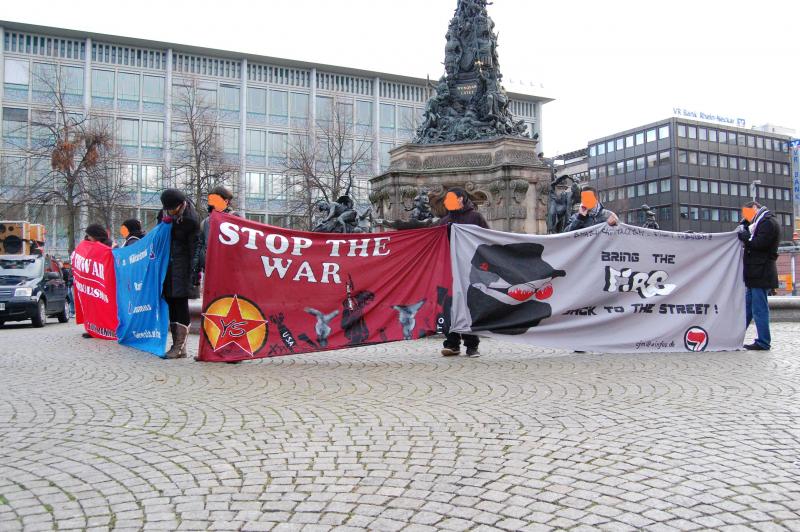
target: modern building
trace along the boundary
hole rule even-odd
[[[588,181],[589,174],[588,163],[587,148],[582,148],[564,154],[555,156],[553,160],[556,176],[569,175],[578,182],[584,182]]]
[[[793,227],[793,199],[790,169],[789,136],[674,117],[590,141],[588,148],[589,180],[598,190],[605,206],[618,213],[623,221],[637,225],[644,221],[644,214],[640,208],[645,203],[655,210],[661,229],[673,231],[720,232],[731,230],[740,219],[740,207],[753,196],[773,212],[781,226],[784,240],[790,240]]]
[[[291,214],[292,189],[281,172],[285,160],[287,143],[293,134],[307,134],[334,102],[345,107],[356,130],[368,138],[370,155],[355,177],[357,199],[366,203],[370,178],[388,167],[390,150],[410,141],[430,93],[427,81],[420,78],[146,40],[0,21],[0,79],[3,88],[0,99],[3,140],[0,151],[3,161],[0,179],[0,210],[47,225],[51,248],[67,248],[62,205],[21,205],[9,210],[10,189],[28,186],[37,164],[23,164],[25,155],[14,147],[29,140],[31,115],[47,106],[35,74],[59,64],[66,77],[68,102],[76,113],[103,113],[116,120],[116,143],[124,147],[129,178],[137,194],[119,208],[118,221],[132,215],[150,222],[158,206],[158,194],[164,187],[180,185],[169,140],[174,133],[173,100],[174,88],[195,81],[217,107],[225,154],[237,165],[237,208],[251,218],[287,226],[294,226]],[[551,99],[539,95],[509,92],[510,108],[515,118],[524,120],[530,132],[544,139],[541,123],[542,104]]]

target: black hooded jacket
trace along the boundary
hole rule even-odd
[[[196,291],[191,283],[192,264],[198,233],[201,228],[196,210],[191,200],[187,199],[184,211],[181,215],[174,217],[171,223],[171,241],[169,265],[164,283],[163,292],[164,296],[173,298],[192,297]],[[158,221],[162,220],[166,214],[162,209],[158,216]]]
[[[777,251],[780,239],[780,228],[772,213],[767,211],[756,227],[752,238],[744,242],[744,254],[743,263],[745,285],[749,288],[773,289],[779,286],[776,262],[778,255]]]
[[[488,228],[488,225],[484,218],[475,208],[471,201],[465,200],[466,202],[464,207],[457,211],[450,211],[439,221],[439,225],[446,225],[451,223],[458,224],[469,224],[476,225],[483,228]]]

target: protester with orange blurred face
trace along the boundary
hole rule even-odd
[[[604,223],[607,223],[612,226],[617,225],[618,221],[616,214],[609,210],[605,209],[598,199],[596,190],[592,187],[588,186],[583,186],[581,193],[581,202],[578,213],[573,214],[564,230],[566,232],[585,228]]]
[[[125,240],[123,247],[126,247],[138,241],[146,235],[142,228],[141,222],[137,219],[132,218],[124,221],[120,229],[120,234]]]
[[[757,336],[753,342],[744,346],[747,350],[769,350],[771,346],[771,338],[769,324],[768,292],[778,287],[778,277],[776,263],[778,256],[777,251],[780,239],[780,227],[770,211],[753,200],[742,207],[742,220],[736,232],[744,247],[743,263],[744,267],[743,274],[746,287],[746,328],[750,325],[751,321],[755,321]]]
[[[443,203],[448,212],[439,222],[439,225],[460,224],[470,224],[485,228],[489,228],[484,218],[476,209],[465,190],[459,187],[454,187],[449,189],[445,196]],[[479,337],[475,335],[463,334],[448,332],[441,352],[442,356],[455,356],[460,354],[460,347],[462,339],[466,348],[467,357],[479,357]]]
[[[199,286],[201,274],[205,271],[206,253],[208,243],[210,222],[210,216],[202,221],[193,260],[192,275],[192,281],[195,286]],[[212,189],[209,194],[207,200],[208,210],[209,216],[213,211],[235,215],[239,215],[232,208],[231,203],[233,199],[233,193],[227,188],[223,186],[217,186]]]

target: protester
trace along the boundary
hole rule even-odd
[[[439,225],[460,224],[470,224],[485,228],[489,227],[484,218],[476,209],[464,189],[457,187],[453,187],[448,190],[444,200],[444,205],[448,212],[439,222]],[[462,339],[466,348],[466,356],[474,358],[481,356],[478,349],[480,340],[478,336],[448,332],[441,351],[442,356],[455,356],[460,354],[460,346]]]
[[[578,213],[573,214],[564,230],[566,232],[582,229],[605,223],[614,226],[618,224],[618,218],[615,213],[603,207],[597,196],[596,190],[590,186],[584,186],[581,191],[581,202]]]
[[[751,321],[755,321],[757,336],[753,343],[743,346],[749,350],[765,351],[771,349],[771,338],[769,324],[768,292],[779,287],[776,263],[778,256],[777,251],[780,239],[780,227],[773,215],[767,208],[754,201],[746,203],[742,210],[743,218],[738,228],[738,236],[744,246],[743,264],[744,268],[744,280],[746,288],[746,328],[750,325]]]
[[[192,279],[193,286],[200,286],[200,276],[205,271],[206,259],[206,254],[208,243],[210,223],[210,216],[202,221],[199,235],[198,236],[193,258]],[[223,186],[217,186],[210,191],[207,202],[209,215],[215,211],[235,215],[239,214],[230,206],[233,199],[233,193],[227,188]]]
[[[85,240],[92,241],[96,241],[113,248],[113,244],[105,228],[101,225],[96,223],[88,225],[85,231]]]
[[[173,345],[166,354],[167,359],[183,358],[187,356],[186,343],[189,331],[190,319],[188,300],[192,292],[191,273],[192,259],[199,229],[199,220],[194,206],[184,193],[176,189],[166,189],[161,195],[162,210],[158,214],[159,221],[171,223],[171,242],[169,263],[163,287],[163,294],[169,306],[170,327]]]
[[[145,233],[142,228],[141,222],[138,219],[132,218],[124,221],[120,229],[120,234],[125,240],[123,247],[126,247],[135,243],[145,236]]]

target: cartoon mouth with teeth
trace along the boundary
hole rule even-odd
[[[472,319],[471,331],[488,331],[500,334],[521,334],[551,316],[551,307],[545,301],[554,295],[553,280],[567,275],[563,270],[557,270],[542,259],[543,245],[534,243],[521,243],[504,245],[479,245],[471,261],[470,284],[467,293],[467,303]]]

